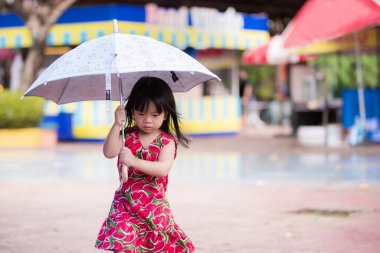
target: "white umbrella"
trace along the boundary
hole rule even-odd
[[[58,104],[63,104],[73,102],[93,100],[121,100],[121,87],[123,92],[122,97],[123,101],[127,98],[133,86],[139,78],[145,76],[161,78],[168,83],[173,92],[186,91],[203,82],[219,78],[200,63],[184,52],[168,44],[143,36],[118,33],[116,28],[112,35],[105,36],[85,42],[61,56],[44,71],[25,93],[24,96],[40,96],[53,101]]]
[[[168,83],[173,92],[187,91],[199,84],[206,81],[219,78],[200,63],[184,52],[168,44],[143,36],[118,33],[117,22],[114,19],[114,34],[85,42],[61,56],[46,69],[41,74],[24,94],[24,96],[37,96],[46,98],[58,104],[63,104],[72,102],[96,100],[111,100],[120,101],[120,106],[127,99],[134,84],[142,77],[159,77]],[[125,142],[124,137],[124,127],[122,127],[123,147]],[[123,168],[123,177],[125,181],[127,177]]]

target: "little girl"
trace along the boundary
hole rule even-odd
[[[194,245],[179,226],[175,222],[167,199],[165,195],[168,182],[168,175],[176,155],[178,142],[187,148],[189,141],[181,132],[173,94],[168,84],[159,78],[149,77],[142,77],[135,85],[132,90],[127,103],[125,109],[120,106],[115,110],[115,121],[104,143],[103,152],[107,158],[115,158],[118,154],[118,164],[119,178],[123,184],[116,190],[109,214],[102,226],[97,239],[95,247],[116,252],[166,252],[171,253],[194,252]],[[120,127],[125,119],[127,119],[127,126],[125,130],[125,147],[122,147],[122,138],[120,132]],[[122,179],[123,164],[128,167],[128,179]]]

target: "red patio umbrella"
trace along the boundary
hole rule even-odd
[[[308,0],[300,9],[292,20],[290,24],[283,33],[284,39],[284,46],[285,48],[302,46],[320,41],[333,39],[349,33],[352,33],[369,26],[380,24],[380,8],[379,1],[371,0]]]
[[[305,57],[301,55],[291,54],[288,50],[284,48],[283,43],[283,38],[279,35],[274,35],[269,41],[258,48],[246,51],[243,53],[242,58],[243,63],[249,64],[260,65],[264,65],[266,64],[271,65],[291,63],[296,63],[300,61],[304,61]]]
[[[243,53],[242,58],[243,63],[249,64],[253,64],[258,65],[267,64],[267,51],[269,43],[266,43],[254,49],[246,51]]]
[[[12,59],[14,55],[14,54],[10,49],[6,48],[0,48],[0,60],[5,59],[5,60]]]
[[[360,60],[360,46],[357,34],[356,32],[364,28],[380,24],[380,0],[308,0],[300,9],[283,33],[284,39],[284,48],[300,47],[320,41],[329,40],[351,33],[355,33],[355,54],[358,89],[359,107],[361,123],[364,130],[366,117],[365,113],[363,83],[361,63]]]

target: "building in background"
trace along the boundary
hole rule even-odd
[[[213,134],[233,134],[239,131],[241,124],[240,100],[238,94],[238,79],[239,55],[241,51],[260,46],[269,39],[268,26],[268,21],[266,17],[238,13],[231,7],[224,12],[220,12],[216,9],[199,7],[164,8],[151,3],[144,6],[126,5],[108,5],[72,7],[64,13],[50,31],[47,40],[46,56],[44,60],[45,68],[61,55],[82,42],[113,33],[112,19],[118,19],[119,31],[123,33],[148,36],[175,46],[186,52],[201,62],[212,71],[222,78],[222,83],[209,82],[196,87],[188,95],[176,94],[179,110],[182,114],[184,131],[190,134],[206,135]],[[51,122],[58,122],[59,133],[60,139],[104,139],[110,124],[109,114],[105,113],[105,105],[101,102],[84,102],[74,104],[59,106],[50,103],[46,105],[46,121]],[[28,48],[31,44],[31,37],[22,20],[13,14],[2,14],[0,18],[0,48],[10,48],[16,55],[20,55],[23,48]]]

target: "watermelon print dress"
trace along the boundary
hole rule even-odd
[[[95,247],[100,249],[134,253],[135,252],[159,252],[172,253],[193,252],[194,248],[193,244],[180,227],[176,224],[172,214],[165,194],[168,182],[168,176],[164,177],[154,177],[143,173],[132,167],[128,169],[128,181],[117,189],[108,215],[101,228],[96,242]],[[128,147],[137,158],[149,161],[157,161],[161,150],[165,145],[174,140],[173,137],[165,133],[159,134],[153,142],[145,149],[140,142],[137,128],[126,135],[125,147]],[[119,180],[121,180],[121,172],[122,166],[118,159]]]

